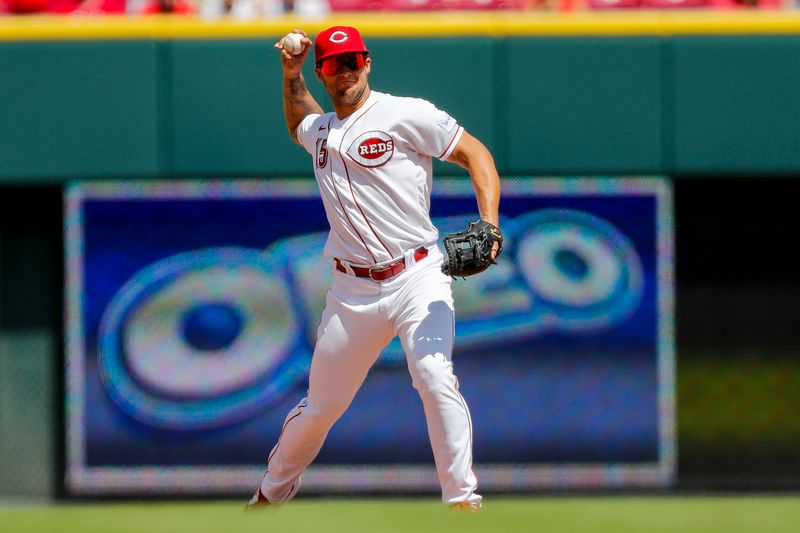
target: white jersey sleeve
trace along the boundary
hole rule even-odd
[[[415,98],[406,98],[404,103],[403,118],[398,125],[399,132],[402,136],[415,151],[421,154],[445,160],[449,157],[463,134],[464,130],[455,119],[426,100]]]
[[[321,121],[323,115],[313,113],[306,116],[297,127],[296,132],[297,138],[300,143],[306,150],[309,154],[314,155],[316,147],[315,146],[319,125],[317,123]]]

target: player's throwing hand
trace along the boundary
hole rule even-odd
[[[301,70],[304,62],[312,46],[312,42],[303,29],[294,29],[292,33],[302,35],[301,42],[303,49],[299,54],[291,54],[284,46],[284,41],[287,37],[282,37],[273,47],[281,51],[282,66],[288,74],[298,74]]]

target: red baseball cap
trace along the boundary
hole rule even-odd
[[[369,53],[359,32],[356,28],[345,26],[334,26],[323,31],[317,35],[314,43],[315,59],[315,64],[331,56],[344,53]]]

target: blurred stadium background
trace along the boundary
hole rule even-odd
[[[68,501],[74,496],[66,486],[68,390],[65,374],[68,346],[65,259],[71,246],[64,195],[66,187],[97,182],[156,183],[160,180],[302,180],[310,176],[305,156],[291,144],[283,129],[278,66],[269,46],[294,26],[314,31],[338,22],[360,26],[377,59],[371,85],[378,90],[426,97],[445,108],[492,149],[502,177],[534,182],[543,178],[654,176],[670,187],[674,231],[674,329],[675,471],[663,485],[640,487],[641,494],[776,493],[789,497],[778,505],[795,504],[800,482],[800,277],[792,255],[800,225],[796,199],[800,190],[800,61],[800,17],[791,2],[676,2],[678,10],[652,3],[618,1],[522,5],[494,5],[481,13],[442,4],[413,13],[348,13],[331,3],[332,12],[206,18],[189,15],[143,18],[108,15],[61,18],[44,15],[0,16],[0,399],[0,502]],[[762,530],[742,521],[725,528],[724,510],[697,531]],[[46,3],[8,2],[6,11],[47,11]],[[798,525],[796,510],[777,524],[776,528]],[[465,177],[452,168],[438,164],[439,175]],[[596,499],[607,509],[614,509],[613,500]],[[408,11],[398,2],[390,11]]]

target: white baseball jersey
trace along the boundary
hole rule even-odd
[[[449,115],[423,99],[402,97],[371,91],[366,102],[356,112],[341,120],[333,113],[307,115],[297,128],[297,139],[313,157],[315,173],[331,230],[324,251],[325,256],[336,257],[358,264],[370,265],[402,257],[405,252],[421,245],[432,246],[438,239],[438,232],[430,218],[430,193],[432,185],[432,157],[447,160],[465,130]]]
[[[425,100],[399,97],[372,91],[362,107],[341,121],[333,113],[308,115],[297,128],[297,138],[313,157],[316,176],[331,229],[324,254],[364,266],[402,258],[424,244],[430,253],[419,261],[404,264],[404,271],[379,283],[335,269],[320,323],[311,364],[307,394],[287,416],[278,441],[267,458],[267,471],[250,504],[287,502],[297,493],[303,471],[316,458],[331,427],[346,410],[382,350],[396,335],[401,341],[414,387],[422,400],[444,503],[479,505],[483,497],[476,493],[477,480],[472,469],[472,427],[467,405],[459,390],[451,359],[455,332],[451,279],[441,272],[442,253],[434,246],[439,236],[429,217],[433,157],[447,160],[464,132],[454,119]]]

